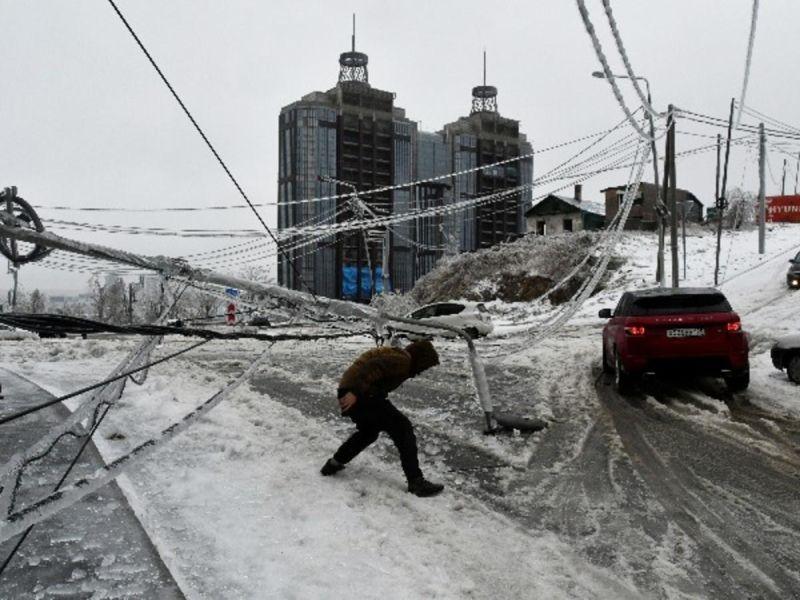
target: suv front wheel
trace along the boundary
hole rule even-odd
[[[791,381],[797,384],[800,384],[800,353],[795,353],[793,356],[789,357],[786,368],[788,377]]]

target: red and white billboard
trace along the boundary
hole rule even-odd
[[[786,195],[782,196],[766,197],[767,222],[781,222],[800,223],[800,195]]]

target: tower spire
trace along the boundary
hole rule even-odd
[[[368,56],[364,53],[355,51],[356,23],[356,16],[353,12],[352,19],[351,50],[340,54],[339,64],[340,68],[338,81],[341,83],[350,81],[368,84],[368,70],[367,72]]]
[[[497,87],[486,85],[486,51],[484,47],[483,54],[483,85],[477,86],[472,88],[472,104],[471,113],[482,112],[490,112],[497,113]]]

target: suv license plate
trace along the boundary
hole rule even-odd
[[[674,338],[696,337],[700,337],[704,336],[705,332],[704,328],[679,328],[675,329],[667,329],[667,337]]]

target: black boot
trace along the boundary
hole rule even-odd
[[[440,493],[444,489],[444,485],[436,483],[432,483],[421,476],[408,482],[408,492],[415,494],[416,496],[423,497],[433,496]]]
[[[338,462],[331,458],[332,459],[328,459],[319,472],[324,476],[328,476],[333,475],[346,467],[344,465]]]

